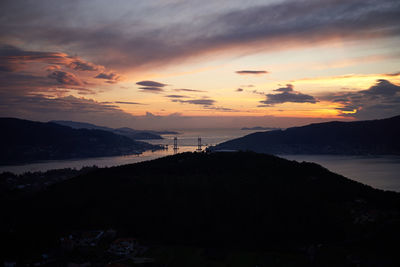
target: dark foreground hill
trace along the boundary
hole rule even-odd
[[[5,215],[14,232],[8,234],[8,249],[20,251],[22,245],[35,248],[42,241],[44,246],[48,240],[74,230],[108,229],[113,228],[152,244],[169,244],[204,247],[218,247],[255,250],[279,249],[294,250],[314,244],[326,247],[340,247],[343,253],[356,253],[361,257],[372,255],[378,259],[384,258],[390,262],[398,262],[395,256],[400,230],[400,194],[375,189],[330,172],[317,164],[291,161],[273,156],[248,152],[231,153],[184,153],[151,161],[94,171],[50,187],[47,191],[19,204],[14,208],[15,214]],[[3,226],[2,230],[10,228]]]
[[[48,160],[76,158],[122,155],[124,154],[139,153],[149,149],[154,149],[158,147],[142,142],[137,142],[127,137],[100,130],[76,129],[52,123],[46,123],[10,118],[0,118],[0,124],[1,128],[0,135],[0,145],[1,149],[0,158],[0,164],[7,164],[22,163],[41,160]]]
[[[324,123],[311,124],[306,126],[289,128],[285,130],[280,130],[265,132],[258,132],[239,138],[222,143],[210,149],[213,150],[249,150],[262,153],[279,154],[341,154],[362,155],[369,154],[380,155],[389,154],[400,155],[400,115],[392,118],[377,120],[349,122],[342,122],[336,121]]]

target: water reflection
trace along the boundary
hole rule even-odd
[[[84,159],[75,159],[48,161],[12,166],[0,166],[0,172],[9,171],[18,174],[30,171],[44,171],[52,169],[67,168],[81,168],[85,166],[91,166],[95,165],[99,167],[108,167],[134,163],[150,160],[169,155],[174,154],[173,146],[175,137],[177,137],[177,153],[192,151],[197,150],[198,141],[198,137],[202,137],[203,148],[235,138],[245,135],[254,131],[243,131],[235,129],[202,129],[198,130],[194,129],[185,129],[176,131],[180,133],[179,135],[163,135],[164,139],[158,140],[141,140],[152,144],[168,146],[169,150],[148,151],[138,155],[132,155],[105,157],[101,157]]]
[[[164,135],[162,140],[146,140],[146,142],[168,146],[169,150],[148,151],[138,155],[132,155],[69,160],[47,161],[43,162],[12,166],[0,166],[0,172],[9,171],[19,174],[29,171],[44,171],[52,169],[69,168],[80,168],[87,166],[110,167],[150,160],[173,154],[174,137],[177,137],[178,153],[191,151],[195,151],[198,147],[198,138],[201,137],[201,144],[205,147],[219,143],[248,134],[255,131],[246,131],[227,129],[202,129],[200,130],[177,130],[183,134],[177,135]],[[312,155],[284,155],[283,157],[292,160],[314,162],[319,164],[332,171],[362,183],[367,184],[379,189],[396,191],[400,192],[400,156],[394,156],[371,157],[353,156]]]
[[[126,164],[130,164],[154,159],[165,156],[173,154],[173,149],[165,150],[147,151],[139,155],[134,154],[132,155],[117,156],[107,157],[101,157],[82,159],[56,160],[58,161],[45,161],[36,163],[32,163],[23,165],[7,166],[0,166],[0,172],[9,171],[14,173],[19,174],[30,171],[30,172],[39,171],[44,171],[52,169],[69,168],[74,168],[79,169],[85,166],[91,166],[95,165],[99,167],[106,167],[117,166]],[[181,152],[195,151],[196,147],[194,146],[181,146],[178,151]]]
[[[331,171],[342,175],[351,179],[371,186],[375,188],[400,192],[400,156],[344,156],[322,155],[282,155],[281,157],[301,162],[303,161],[314,162],[323,166]]]

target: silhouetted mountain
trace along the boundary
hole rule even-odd
[[[244,127],[240,129],[243,130],[266,130],[270,131],[273,130],[277,130],[281,128],[270,127],[266,127],[256,126],[254,127]]]
[[[15,214],[6,216],[13,227],[13,233],[9,235],[8,248],[21,249],[21,245],[36,244],[77,229],[99,229],[112,228],[153,243],[186,245],[208,247],[236,247],[242,249],[296,249],[313,244],[322,244],[326,247],[339,246],[346,252],[355,250],[360,254],[373,250],[375,254],[384,253],[388,257],[394,256],[400,231],[400,194],[375,189],[330,172],[317,164],[291,161],[269,155],[246,152],[231,153],[185,153],[136,164],[97,170],[52,186],[46,191],[14,208]]]
[[[312,124],[306,126],[289,128],[285,130],[280,130],[255,133],[219,144],[209,150],[248,150],[262,153],[281,154],[351,154],[355,155],[372,154],[400,154],[400,115],[392,118],[377,120],[349,122],[342,122],[336,121],[324,123]]]
[[[149,131],[135,130],[127,127],[114,129],[112,128],[102,126],[98,126],[93,124],[81,122],[69,121],[51,121],[51,122],[76,129],[92,129],[108,131],[110,132],[128,137],[134,140],[157,139],[163,139],[157,132],[153,131]]]
[[[127,127],[123,127],[121,128],[117,128],[114,130],[123,132],[140,133],[148,133],[160,135],[175,135],[179,134],[178,132],[174,131],[162,131],[144,130],[135,130]]]
[[[130,128],[126,127],[116,128],[111,128],[102,126],[98,126],[93,124],[81,122],[56,120],[58,121],[50,121],[58,124],[76,129],[94,129],[108,131],[129,137],[135,140],[156,139],[164,139],[159,135],[168,134],[179,134],[178,132],[172,131],[163,131],[141,130],[137,130]]]
[[[118,128],[113,130],[114,133],[129,137],[133,139],[143,139],[141,140],[150,139],[164,139],[160,135],[153,132],[147,131],[142,131],[134,130],[130,128],[125,127],[123,128]]]
[[[1,149],[0,160],[0,164],[10,164],[43,160],[49,160],[75,158],[121,155],[125,154],[140,153],[146,150],[159,148],[143,142],[138,142],[124,136],[114,134],[108,131],[83,129],[74,129],[53,123],[46,123],[10,118],[0,118],[1,131],[0,132],[0,145]]]
[[[91,129],[95,130],[112,131],[110,132],[114,131],[114,129],[109,127],[95,125],[90,123],[80,122],[70,121],[56,120],[52,120],[54,121],[50,121],[50,123],[55,123],[61,125],[70,127],[76,129]]]

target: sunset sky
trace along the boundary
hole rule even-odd
[[[157,129],[223,127],[231,128],[255,126],[285,127],[320,121],[374,119],[400,115],[400,0],[329,0],[283,1],[279,0],[229,1],[185,1],[181,0],[137,1],[119,0],[83,1],[1,0],[0,5],[0,116],[44,121],[53,120],[74,120],[115,127],[127,126],[138,129]]]

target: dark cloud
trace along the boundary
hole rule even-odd
[[[228,9],[213,9],[216,12],[196,14],[199,19],[193,22],[193,16],[179,16],[180,20],[168,23],[162,19],[176,15],[171,9],[164,9],[160,6],[152,7],[152,14],[158,14],[158,17],[149,17],[149,12],[142,12],[138,6],[136,16],[124,16],[126,3],[114,8],[120,16],[113,16],[112,22],[106,19],[100,26],[98,17],[105,16],[102,11],[108,3],[100,3],[95,9],[102,14],[96,14],[87,6],[79,5],[79,10],[75,1],[67,1],[57,5],[42,1],[24,2],[3,0],[1,14],[5,18],[0,25],[0,29],[5,39],[40,45],[50,44],[54,47],[72,48],[90,58],[99,60],[100,64],[118,69],[129,68],[151,68],[175,61],[202,55],[209,52],[221,51],[227,48],[243,48],[252,46],[254,51],[280,49],[298,44],[313,45],[318,42],[327,42],[335,38],[342,40],[356,40],[400,36],[400,4],[398,0],[339,0],[279,1],[272,3],[268,1],[252,6],[245,4]],[[180,12],[188,4],[183,1],[175,2],[174,12]],[[77,19],[86,18],[85,22],[75,27]],[[133,28],[141,30],[128,30]],[[61,15],[58,11],[63,10]],[[95,15],[86,16],[91,13]]]
[[[167,85],[165,84],[153,81],[142,81],[135,83],[138,85],[149,87],[163,87]]]
[[[177,98],[170,100],[173,102],[175,102],[187,104],[199,105],[202,106],[203,109],[208,110],[213,110],[225,112],[236,112],[238,111],[233,109],[217,106],[213,105],[217,102],[215,100],[207,98],[197,99],[191,99],[187,100],[175,99]]]
[[[150,112],[146,112],[146,115],[144,116],[153,118],[155,117],[159,117]]]
[[[54,71],[48,75],[49,78],[54,79],[60,84],[65,85],[78,86],[83,84],[74,74],[62,71]]]
[[[86,87],[86,84],[75,76],[69,73],[65,73],[61,72],[49,72],[50,79],[48,76],[40,76],[28,74],[22,74],[18,72],[0,72],[0,92],[10,96],[15,95],[30,95],[38,93],[43,94],[51,94],[59,97],[68,93],[74,91],[81,95],[97,94],[95,89]]]
[[[164,89],[159,87],[139,87],[139,89],[143,92],[159,93],[164,91]]]
[[[65,53],[51,52],[27,51],[19,48],[15,46],[4,44],[0,46],[0,57],[2,57],[2,59],[15,60],[19,59],[26,60],[41,60],[59,62],[59,60],[63,59],[68,56]]]
[[[357,106],[346,105],[346,106],[337,108],[335,109],[345,112],[352,112],[356,110],[357,110]]]
[[[79,90],[78,93],[80,95],[93,95],[97,93],[93,90],[87,89],[89,90]],[[69,91],[71,90],[66,90],[63,94],[64,95],[71,92]]]
[[[15,64],[10,64],[10,62],[5,61],[1,61],[3,62],[0,62],[0,72],[14,72],[18,70],[19,69],[17,65]]]
[[[67,55],[63,53],[51,52],[26,51],[21,49],[14,46],[6,45],[2,45],[0,48],[0,71],[14,72],[25,68],[27,63],[35,62],[39,62],[57,64],[61,64],[65,62]]]
[[[270,72],[263,70],[239,70],[241,71],[236,71],[237,74],[244,75],[255,75],[266,74]]]
[[[101,67],[92,63],[88,62],[82,60],[77,58],[78,59],[74,59],[68,66],[69,68],[80,71],[97,71],[102,68]]]
[[[7,72],[0,73],[0,88],[4,91],[8,91],[11,93],[33,91],[36,89],[41,89],[49,87],[53,87],[53,86],[58,84],[57,82],[47,78],[47,77],[40,76],[29,74],[24,74],[12,72],[11,73]]]
[[[26,67],[28,63],[31,63],[56,64],[51,67],[53,68],[59,68],[59,65],[65,66],[71,69],[79,71],[96,71],[104,68],[103,66],[94,64],[81,59],[82,58],[69,56],[68,54],[57,52],[52,52],[34,51],[24,50],[14,46],[4,45],[0,47],[0,71],[15,71],[20,70]]]
[[[265,93],[257,90],[254,90],[250,92],[254,93],[252,94],[265,95]]]
[[[69,93],[71,91],[78,91],[78,94],[83,95],[91,95],[96,94],[96,91],[90,88],[82,87],[77,87],[73,86],[73,87],[65,85],[66,86],[59,86],[56,88],[53,89],[58,90],[65,90],[65,93]],[[47,90],[47,92],[51,92],[51,90]]]
[[[39,118],[44,121],[60,119],[82,121],[90,121],[94,123],[107,124],[111,124],[125,121],[135,119],[132,115],[124,112],[117,106],[113,104],[106,104],[83,98],[78,98],[71,96],[55,98],[53,97],[50,98],[44,95],[16,96],[5,95],[0,92],[0,116],[7,116],[18,117],[37,120]]]
[[[45,70],[50,72],[52,71],[61,70],[61,67],[58,65],[49,65],[44,68]]]
[[[120,104],[124,104],[137,105],[145,105],[143,103],[135,102],[121,101],[115,101],[114,103]]]
[[[182,91],[185,92],[208,92],[203,90],[189,89],[185,89],[185,88],[183,89],[174,89],[175,91],[182,92]]]
[[[103,79],[108,80],[107,82],[115,83],[116,82],[120,79],[120,76],[117,74],[113,72],[107,73],[102,72],[104,73],[99,73],[95,78],[99,79]]]
[[[167,95],[164,97],[173,98],[186,98],[189,96],[179,95]]]
[[[210,99],[194,99],[186,100],[174,99],[170,101],[174,102],[185,103],[197,105],[207,106],[211,106],[217,101]]]
[[[209,99],[195,99],[191,100],[186,100],[183,102],[191,104],[200,105],[209,106],[214,104],[215,102],[215,100]]]
[[[274,91],[281,92],[292,92],[293,90],[293,85],[289,84],[287,84],[286,87],[279,88],[274,90]]]
[[[165,84],[153,81],[145,80],[147,81],[140,81],[135,84],[143,86],[138,88],[143,92],[148,92],[157,93],[162,92],[164,91],[163,87],[167,86],[167,84]]]
[[[94,85],[87,82],[82,72],[89,71],[104,70],[103,66],[94,64],[75,56],[70,56],[65,53],[24,50],[14,46],[4,45],[0,47],[0,89],[4,91],[9,91],[10,95],[42,93],[51,94],[59,97],[68,93],[72,90],[76,91],[81,95],[95,94],[95,90],[90,88],[85,87]]]
[[[234,91],[238,92],[242,92],[244,90],[241,88],[239,88]]]
[[[289,102],[296,103],[314,103],[318,102],[313,96],[300,93],[293,90],[293,86],[289,84],[288,83],[287,87],[275,89],[274,91],[280,92],[282,93],[272,94],[266,94],[266,100],[259,102],[267,106],[271,106],[276,104],[280,104]]]
[[[359,92],[362,94],[368,95],[372,97],[374,96],[379,97],[389,98],[395,96],[399,91],[400,87],[387,81],[388,80],[380,79],[382,80],[377,80],[377,83],[369,88],[370,89]]]
[[[386,74],[386,76],[393,77],[400,76],[400,72],[395,72],[397,73],[390,73]]]
[[[213,110],[225,112],[239,112],[239,110],[237,110],[229,108],[222,107],[210,106],[205,106],[204,109]]]
[[[353,92],[340,92],[326,95],[321,97],[321,99],[330,101],[341,104],[343,106],[337,108],[343,116],[350,116],[362,119],[381,118],[393,116],[400,114],[400,86],[392,83],[390,81],[381,79],[376,81],[376,84],[372,85],[369,89]]]

